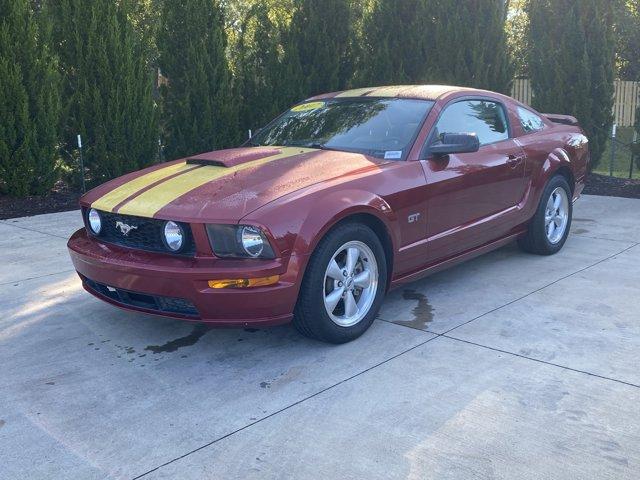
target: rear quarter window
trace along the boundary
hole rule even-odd
[[[517,111],[520,123],[524,132],[527,133],[535,132],[543,129],[545,125],[541,117],[529,110],[522,107],[518,107]]]

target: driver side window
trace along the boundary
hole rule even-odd
[[[479,139],[480,145],[484,145],[508,139],[509,133],[505,110],[500,103],[484,100],[465,100],[447,106],[436,124],[434,140],[437,141],[443,133],[475,133]]]

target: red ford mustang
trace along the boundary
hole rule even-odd
[[[517,240],[523,249],[536,254],[553,254],[561,249],[569,232],[573,204],[582,190],[589,160],[588,140],[572,116],[541,114],[506,96],[487,91],[447,86],[395,86],[352,90],[318,96],[298,104],[263,128],[241,148],[210,152],[154,166],[111,181],[90,191],[80,199],[85,227],[73,234],[67,246],[86,290],[101,299],[127,309],[226,326],[271,325],[292,321],[304,335],[335,343],[356,339],[371,325],[389,289]]]

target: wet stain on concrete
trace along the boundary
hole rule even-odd
[[[151,345],[144,348],[144,350],[150,351],[154,354],[168,352],[173,352],[183,347],[191,346],[198,342],[209,330],[209,327],[203,324],[198,324],[193,328],[192,332],[188,335],[169,341],[162,345],[156,346]]]
[[[244,330],[245,332],[254,333],[259,331],[259,329],[255,328],[245,328]]]
[[[591,223],[595,223],[595,221],[594,219],[586,218],[579,218],[573,217],[572,220],[574,222],[582,222]]]
[[[433,320],[434,316],[434,309],[429,303],[425,295],[412,289],[405,289],[402,295],[404,300],[418,301],[412,312],[414,319],[407,321],[402,321],[400,320],[392,322],[400,325],[422,330],[426,328],[427,324]]]
[[[55,385],[55,382],[46,382],[46,385]]]
[[[136,353],[135,349],[133,347],[127,346],[115,345],[118,349],[123,351],[128,355],[132,355]],[[121,358],[121,355],[117,355],[118,358]]]
[[[1,428],[6,424],[5,420],[0,419],[0,428]]]
[[[293,366],[286,371],[282,372],[279,376],[269,381],[260,382],[259,386],[263,388],[280,387],[287,384],[297,380],[301,377],[304,372],[304,368],[300,366]],[[303,381],[302,384],[307,383]]]
[[[589,231],[589,230],[581,228],[580,228],[573,230],[573,232],[571,233],[577,234],[581,234],[588,233]]]

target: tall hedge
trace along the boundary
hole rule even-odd
[[[346,88],[354,69],[352,58],[353,18],[350,0],[299,0],[293,14],[286,48],[289,54],[295,56],[299,65],[300,81],[303,97]]]
[[[362,48],[359,54],[357,83],[362,86],[366,84],[377,85],[400,83],[441,83],[490,89],[508,93],[513,78],[513,66],[508,52],[504,26],[506,15],[506,8],[504,0],[374,0],[371,8],[366,10],[362,33]]]
[[[222,11],[218,0],[173,0],[164,2],[157,42],[159,53],[159,66],[162,73],[167,79],[167,84],[161,87],[164,108],[163,115],[167,158],[176,158],[232,145],[238,138],[237,104],[235,100],[231,74],[226,56],[227,42]]]
[[[376,86],[381,85],[425,82],[430,61],[430,53],[428,49],[434,20],[429,12],[433,0],[374,0],[372,6],[366,10],[363,22],[361,44],[358,57],[358,71],[354,82],[356,86]]]
[[[244,133],[249,129],[255,130],[263,126],[285,108],[291,100],[287,98],[284,72],[282,38],[282,30],[271,17],[273,12],[265,2],[258,2],[252,6],[245,15],[239,30],[239,37],[235,54],[238,82],[240,130]]]
[[[63,139],[67,152],[76,153],[76,134],[82,135],[84,147],[84,159],[90,184],[95,184],[151,164],[157,157],[158,126],[157,115],[152,92],[153,76],[146,64],[140,39],[130,22],[131,4],[126,0],[115,2],[111,0],[60,0],[49,3],[50,14],[54,20],[54,36],[64,78],[63,100],[64,104],[64,126]]]
[[[427,37],[426,53],[428,68],[426,74],[425,83],[439,83],[481,88],[509,94],[514,74],[514,65],[508,51],[505,24],[507,14],[505,0],[435,0],[428,12],[432,12],[426,22],[434,21],[429,26],[430,31],[422,33]]]
[[[0,0],[0,97],[0,188],[13,195],[42,194],[48,192],[57,178],[56,161],[60,104],[59,91],[59,80],[55,59],[49,48],[49,27],[46,17],[38,24],[27,0]]]
[[[592,161],[591,168],[595,167],[600,160],[611,128],[614,86],[614,42],[612,22],[612,3],[608,0],[531,0],[528,7],[529,21],[529,69],[533,92],[533,106],[543,112],[567,114],[576,116],[589,137]]]

